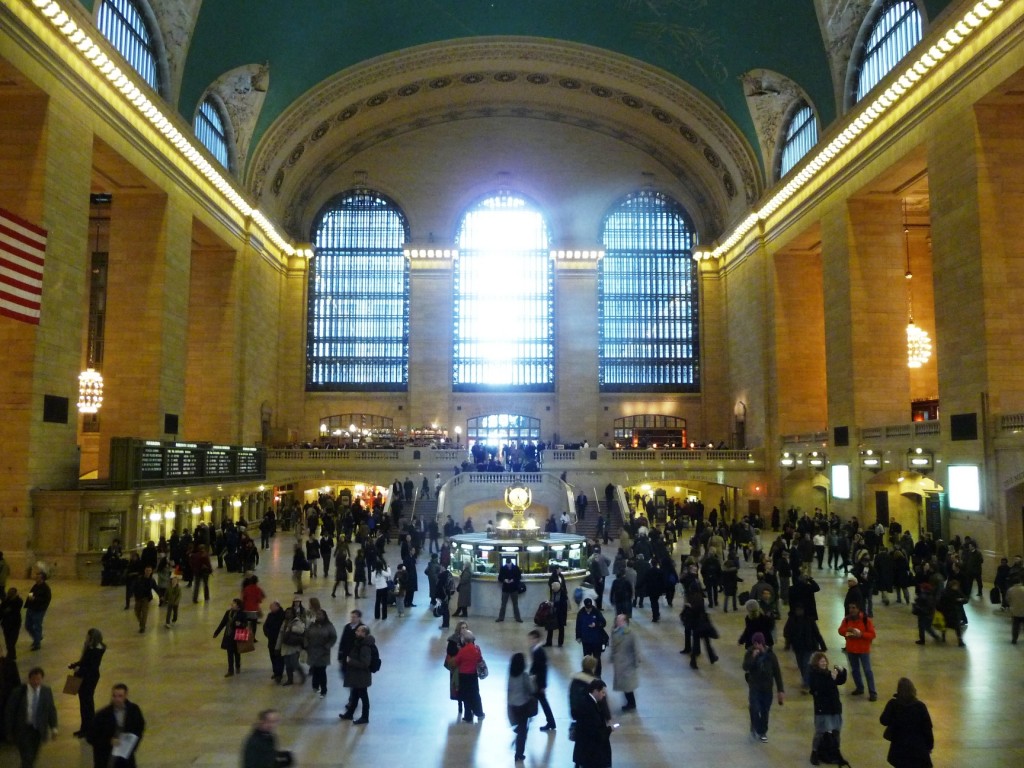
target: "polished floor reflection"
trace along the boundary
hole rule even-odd
[[[346,695],[335,668],[329,672],[329,695],[323,700],[307,686],[279,687],[271,681],[265,643],[243,658],[242,675],[225,680],[225,657],[212,633],[241,580],[221,570],[211,578],[212,603],[195,605],[185,599],[177,627],[169,630],[153,615],[147,633],[139,635],[132,611],[123,611],[123,589],[56,579],[41,652],[31,652],[24,631],[18,649],[21,674],[37,662],[47,670],[49,683],[60,692],[67,664],[76,659],[87,627],[100,627],[108,642],[97,703],[103,705],[113,682],[124,681],[147,717],[148,729],[138,754],[141,768],[239,766],[239,748],[258,710],[272,706],[282,710],[281,744],[294,750],[300,766],[380,765],[397,766],[513,766],[512,732],[505,716],[505,678],[509,654],[526,648],[529,623],[494,623],[494,616],[469,616],[492,674],[481,686],[487,719],[479,726],[457,721],[455,703],[448,700],[446,671],[441,667],[445,641],[422,596],[403,619],[392,613],[385,622],[369,621],[382,651],[383,666],[371,689],[371,724],[362,727],[338,721]],[[907,606],[877,606],[873,664],[880,696],[878,703],[844,695],[843,751],[856,768],[885,765],[886,746],[877,717],[900,676],[912,677],[936,725],[935,765],[978,768],[1024,766],[1024,732],[1018,718],[1024,675],[1024,645],[1010,645],[1010,618],[975,597],[967,610],[970,623],[966,650],[951,644],[915,646],[916,624]],[[750,741],[740,646],[735,645],[742,623],[741,615],[712,613],[723,639],[716,646],[722,660],[693,672],[679,652],[682,637],[675,611],[663,611],[661,623],[652,624],[646,611],[635,619],[643,656],[637,712],[616,714],[622,726],[612,737],[615,766],[724,765],[736,768],[808,764],[812,718],[810,697],[801,695],[792,655],[779,651],[789,699],[772,709],[768,744]],[[581,658],[578,644],[552,649],[549,697],[558,720],[557,732],[542,735],[535,719],[527,743],[527,766],[571,766],[572,743],[567,740],[567,685]],[[78,727],[77,699],[59,695],[60,736],[43,747],[39,767],[91,766],[91,752],[70,734]],[[845,585],[837,574],[822,571],[818,621],[833,659],[843,664],[838,633]],[[290,599],[290,538],[280,534],[257,571],[269,596]],[[372,600],[330,597],[331,582],[320,578],[305,594],[319,596],[339,628],[353,605],[372,613]],[[16,753],[7,745],[0,748],[0,767],[17,765]],[[615,712],[624,704],[621,694],[612,694]],[[613,668],[606,657],[604,675],[610,682]],[[27,592],[27,579],[11,583]],[[749,587],[754,574],[743,573]]]

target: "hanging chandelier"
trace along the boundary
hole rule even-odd
[[[906,266],[908,321],[906,328],[907,342],[907,363],[909,368],[915,369],[920,368],[930,359],[932,352],[932,343],[929,335],[925,330],[914,323],[913,317],[912,294],[912,274],[910,261],[909,238],[909,230],[907,220],[907,204],[904,198],[903,208],[904,244],[905,248]]]
[[[93,368],[88,368],[79,375],[79,395],[77,407],[81,413],[90,414],[98,413],[103,401],[103,376]]]
[[[907,337],[908,368],[919,368],[930,360],[932,350],[932,344],[929,334],[914,323],[911,316],[906,329]]]

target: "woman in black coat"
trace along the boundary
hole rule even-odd
[[[908,678],[899,678],[896,695],[887,702],[880,719],[881,724],[885,726],[884,738],[890,742],[887,758],[888,763],[896,768],[931,768],[932,764],[930,753],[934,747],[933,727],[926,705],[917,698],[916,688]]]
[[[100,664],[106,649],[101,632],[94,627],[88,630],[79,661],[69,664],[69,669],[74,670],[76,676],[82,680],[78,693],[81,722],[80,729],[72,734],[76,737],[84,738],[88,732],[95,714],[94,694],[100,677]]]
[[[834,735],[836,750],[839,748],[842,723],[842,705],[839,693],[839,686],[845,684],[847,677],[847,669],[836,666],[831,666],[825,652],[814,652],[810,659],[808,675],[809,690],[813,698],[814,712],[814,731],[810,761],[814,765],[820,764],[818,752],[823,733],[830,733]]]
[[[248,620],[241,601],[238,597],[232,600],[231,607],[226,611],[213,635],[214,639],[223,631],[224,635],[221,641],[221,648],[227,652],[228,671],[224,677],[230,677],[240,672],[240,655],[235,637],[236,631],[240,629],[248,632]]]

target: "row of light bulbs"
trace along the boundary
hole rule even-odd
[[[460,253],[459,249],[442,249],[407,247],[404,251],[405,258],[421,260],[458,260]],[[605,250],[597,249],[556,250],[552,249],[549,253],[550,260],[563,260],[596,261],[604,258]],[[312,250],[308,254],[312,256]]]
[[[898,79],[861,112],[852,122],[808,163],[759,210],[751,213],[717,248],[694,251],[694,260],[719,258],[725,255],[761,221],[765,220],[821,171],[832,163],[860,134],[917,86],[923,77],[943,59],[962,45],[965,39],[984,24],[1004,4],[1004,0],[981,0],[953,24],[943,37],[913,62]],[[145,94],[74,21],[56,0],[30,0],[40,13],[76,47],[85,59],[113,85],[178,151],[198,171],[245,217],[250,217],[260,230],[281,250],[290,256],[309,256],[307,247],[298,248],[285,241],[262,212],[248,204],[232,183],[219,172],[187,136],[181,132]],[[596,252],[567,252],[572,253],[600,253]],[[571,256],[558,258],[584,258]]]
[[[248,217],[278,249],[290,256],[297,255],[297,249],[282,237],[262,212],[248,203],[231,182],[210,163],[189,135],[182,133],[164,113],[126,73],[105,54],[102,47],[89,36],[55,0],[30,0],[36,9],[79,51],[86,61],[110,83],[177,151],[184,159],[224,196],[232,207],[244,217]]]
[[[990,19],[995,11],[1004,5],[1004,0],[981,0],[952,25],[939,40],[907,67],[901,76],[872,102],[838,135],[823,148],[759,210],[753,212],[719,245],[713,249],[696,249],[692,257],[697,261],[724,257],[761,221],[766,220],[788,200],[820,172],[827,167],[873,123],[887,112],[917,86],[924,76],[942,60],[959,48],[968,37]]]

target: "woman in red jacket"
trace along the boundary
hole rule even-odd
[[[872,620],[864,614],[854,602],[847,606],[847,614],[837,632],[846,639],[845,651],[850,662],[852,675],[855,685],[852,695],[863,695],[864,686],[861,674],[861,666],[867,681],[870,701],[877,701],[877,694],[871,665],[870,652],[871,644],[876,635]]]
[[[482,654],[475,642],[474,634],[468,630],[463,633],[462,639],[464,644],[455,655],[454,662],[459,674],[459,696],[464,705],[463,722],[473,723],[474,714],[480,723],[485,717],[483,712],[479,689],[478,667],[483,660]]]

